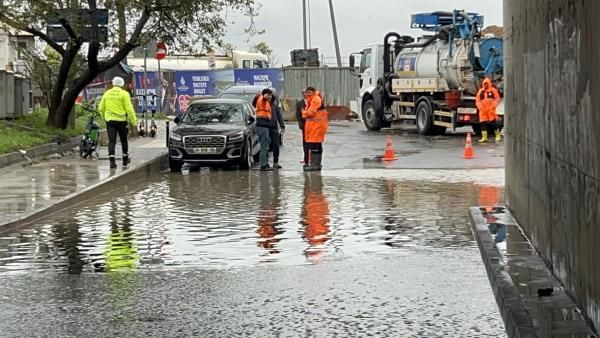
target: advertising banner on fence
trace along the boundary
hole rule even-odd
[[[252,85],[275,88],[279,97],[283,95],[284,82],[283,73],[281,69],[234,69],[235,85]]]
[[[218,96],[221,91],[233,84],[233,70],[222,70],[218,71],[179,71],[175,72],[177,99],[176,104],[176,108],[178,112],[182,113],[186,111],[191,100],[195,97],[203,97]]]
[[[134,86],[135,90],[133,100],[134,98],[136,112],[141,113],[145,105],[148,112],[154,110],[159,111],[159,107],[161,99],[160,96],[160,84],[157,72],[147,72],[145,82],[144,79],[144,72],[135,72],[134,81]],[[146,95],[145,103],[144,102],[144,95]],[[145,89],[147,93],[143,93]]]
[[[147,111],[151,112],[154,109],[167,115],[172,115],[175,113],[176,93],[175,73],[171,71],[163,71],[160,78],[159,77],[158,72],[152,71],[146,73],[146,78],[144,82],[144,72],[135,72],[134,81],[134,99],[136,111],[141,114],[144,106],[144,83],[147,90]]]

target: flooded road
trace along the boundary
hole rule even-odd
[[[334,334],[416,337],[491,337],[504,336],[502,323],[468,223],[467,208],[473,205],[502,203],[503,170],[387,171],[388,175],[372,170],[335,171],[309,174],[293,171],[268,173],[205,169],[185,174],[160,173],[149,180],[128,185],[110,195],[103,195],[0,238],[0,314],[4,319],[0,324],[2,336],[44,336],[51,325],[50,336],[112,335],[139,336],[330,336]]]

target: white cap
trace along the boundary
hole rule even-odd
[[[123,78],[119,77],[114,77],[112,81],[113,86],[117,86],[122,87],[125,85],[125,82]]]

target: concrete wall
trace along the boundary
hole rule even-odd
[[[507,202],[515,216],[553,271],[595,324],[600,329],[600,0],[504,0],[506,76],[507,152]]]

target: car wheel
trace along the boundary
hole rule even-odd
[[[169,158],[169,167],[171,172],[181,172],[182,167],[183,165],[183,161],[177,160],[170,157]]]
[[[243,170],[247,170],[252,168],[254,162],[254,158],[251,153],[252,151],[250,146],[250,142],[249,140],[245,142],[245,146],[244,155],[243,155],[241,160],[240,161],[240,168]]]

